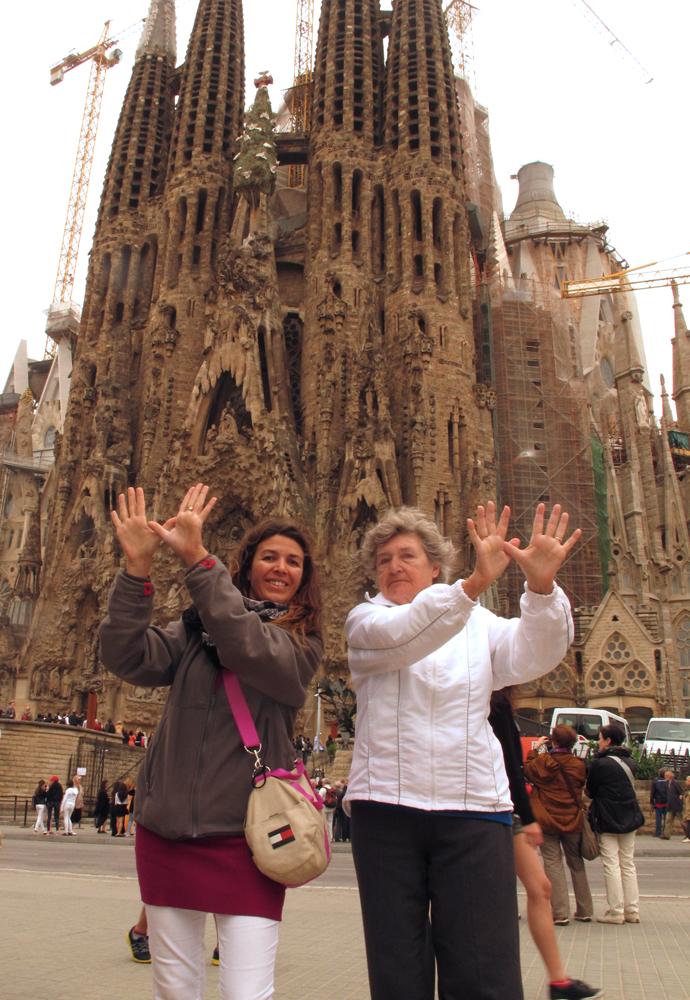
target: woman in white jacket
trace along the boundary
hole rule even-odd
[[[407,508],[391,511],[365,535],[361,558],[381,593],[352,609],[345,626],[351,672],[358,699],[357,731],[347,799],[352,812],[353,852],[360,890],[372,1000],[432,1000],[437,968],[440,1000],[522,1000],[516,888],[511,825],[512,804],[501,749],[488,722],[491,691],[537,678],[557,667],[573,638],[569,600],[554,583],[555,574],[580,535],[579,529],[565,541],[568,517],[557,505],[544,530],[544,504],[538,507],[530,544],[522,551],[517,540],[507,543],[508,507],[497,525],[492,502],[467,526],[476,554],[476,566],[469,578],[447,585],[455,551],[418,509]],[[480,606],[477,599],[502,575],[512,557],[527,577],[519,619],[503,620]]]
[[[69,779],[61,804],[60,809],[63,814],[64,832],[65,836],[74,836],[71,818],[79,792],[73,781]]]

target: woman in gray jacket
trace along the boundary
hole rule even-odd
[[[242,831],[254,764],[242,741],[222,683],[221,668],[230,669],[239,679],[261,740],[263,761],[270,769],[294,767],[293,726],[323,653],[320,625],[321,604],[309,544],[303,531],[291,521],[278,518],[263,522],[246,534],[235,557],[232,574],[203,547],[201,530],[216,500],[206,501],[208,488],[200,484],[188,490],[177,516],[162,525],[147,520],[142,489],[121,496],[113,521],[128,564],[117,575],[109,596],[108,615],[100,629],[100,657],[107,668],[133,685],[170,687],[163,713],[137,781],[135,804],[137,871],[148,918],[155,1000],[201,1000],[205,994],[204,935],[207,912],[216,915],[220,952],[220,995],[233,1000],[263,1000],[273,995],[273,973],[285,888],[262,874],[254,865]],[[189,569],[184,579],[194,603],[179,620],[163,628],[151,627],[155,589],[149,576],[153,555],[162,541],[177,553]]]

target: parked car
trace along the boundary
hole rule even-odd
[[[578,735],[578,742],[573,749],[574,754],[583,758],[587,757],[589,750],[589,741],[598,739],[599,728],[606,725],[613,724],[620,726],[626,734],[626,745],[632,748],[634,741],[628,722],[623,718],[604,709],[595,709],[575,707],[563,707],[553,709],[551,724],[551,729],[560,724],[570,725]]]
[[[690,719],[666,717],[650,718],[643,746],[643,753],[648,756],[658,753],[665,755],[688,755],[690,751]]]

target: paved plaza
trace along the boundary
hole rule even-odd
[[[99,837],[85,828],[75,839],[33,837],[28,832],[4,827],[0,865],[0,909],[3,933],[0,949],[0,1000],[65,1000],[74,995],[99,1000],[122,996],[130,1000],[151,1000],[151,968],[132,963],[125,936],[139,913],[139,897],[134,865],[133,841]],[[640,925],[611,926],[574,923],[557,931],[568,973],[605,987],[607,1000],[685,1000],[690,997],[690,854],[679,839],[665,845],[639,838],[638,872],[642,897]],[[314,884],[288,893],[277,961],[276,1000],[369,1000],[356,882],[349,847],[340,844],[327,873]],[[543,1000],[548,994],[544,969],[522,918],[522,961],[526,1000]],[[602,865],[599,861],[587,864],[597,913],[604,909]],[[216,998],[216,971],[209,962],[215,941],[213,920],[207,924],[208,967],[206,998]],[[519,895],[524,915],[524,894]]]

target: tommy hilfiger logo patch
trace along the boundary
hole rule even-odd
[[[268,838],[274,850],[295,841],[295,837],[290,826],[287,825],[269,833]]]

